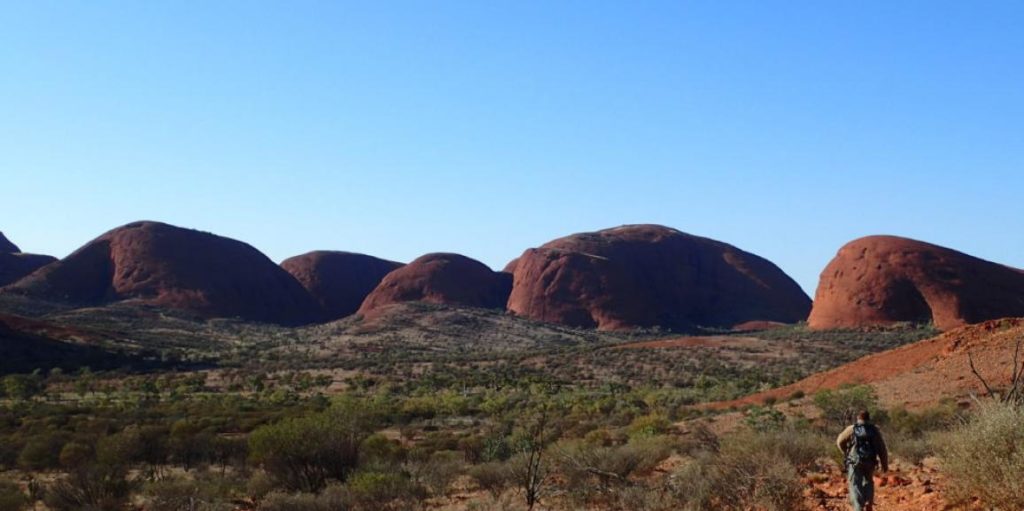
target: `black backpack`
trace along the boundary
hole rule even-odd
[[[853,427],[853,446],[850,450],[846,461],[851,465],[855,466],[858,470],[867,471],[872,470],[875,466],[878,454],[875,449],[875,438],[879,433],[873,424],[855,424]]]

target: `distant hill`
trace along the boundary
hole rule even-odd
[[[770,261],[722,242],[688,234],[661,225],[628,225],[610,229],[567,236],[526,251],[505,268],[515,275],[508,307],[513,313],[537,320],[582,327],[615,330],[649,327],[685,330],[700,326],[729,328],[750,321],[798,322],[806,318],[811,306],[810,299],[792,279]]]
[[[815,329],[859,328],[904,322],[931,323],[943,330],[996,318],[1024,316],[1024,271],[987,261],[947,248],[915,240],[891,236],[870,236],[852,241],[841,248],[835,257],[822,272],[808,324]]]
[[[239,317],[249,320],[294,325],[308,323],[322,319],[320,308],[295,278],[254,248],[242,242],[203,232],[156,222],[136,222],[112,230],[88,243],[67,257],[50,265],[8,287],[4,291],[85,306],[97,305],[125,300],[136,300],[169,308],[186,310],[209,317]]]

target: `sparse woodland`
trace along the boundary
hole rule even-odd
[[[808,506],[807,478],[836,471],[833,436],[858,408],[876,409],[897,458],[913,465],[946,452],[965,465],[981,457],[974,439],[1009,434],[1021,421],[1017,407],[992,404],[976,415],[949,401],[926,411],[884,410],[870,387],[858,386],[777,400],[740,410],[710,411],[698,406],[781,385],[858,356],[934,335],[932,330],[911,328],[868,332],[811,332],[795,326],[751,335],[708,333],[724,340],[713,347],[631,348],[631,343],[666,336],[656,331],[624,337],[571,330],[544,332],[530,340],[492,322],[509,320],[485,311],[461,312],[465,331],[435,338],[433,350],[422,341],[400,342],[417,315],[374,334],[316,330],[301,332],[243,324],[197,324],[179,319],[177,338],[165,339],[164,368],[137,370],[47,369],[3,377],[0,431],[0,506],[4,509],[290,510],[467,509],[797,509]],[[949,487],[949,499],[966,499],[978,489],[966,478]],[[475,329],[490,342],[476,346],[452,340]],[[141,339],[156,335],[156,325],[136,324]],[[1017,451],[1007,449],[1007,468],[1017,466]],[[949,474],[971,471],[971,466],[948,465]],[[991,498],[1013,499],[1013,490],[1004,490]]]

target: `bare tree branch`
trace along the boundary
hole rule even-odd
[[[992,389],[988,383],[981,375],[977,370],[975,366],[972,353],[968,351],[969,366],[973,373],[980,381],[983,385],[989,397],[994,397],[995,395]]]
[[[1020,363],[1019,359],[1022,343],[1024,343],[1024,339],[1019,339],[1016,344],[1013,363],[1013,370],[1010,387],[1005,400],[1007,402],[1014,402],[1022,398],[1021,391],[1022,377],[1024,377],[1024,363]]]

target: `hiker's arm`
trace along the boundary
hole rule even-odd
[[[854,428],[851,426],[849,426],[841,432],[837,438],[836,443],[837,448],[845,455],[849,448],[849,444],[852,438]]]
[[[881,432],[880,430],[875,437],[875,448],[883,471],[886,472],[889,470],[889,463],[887,447]]]

